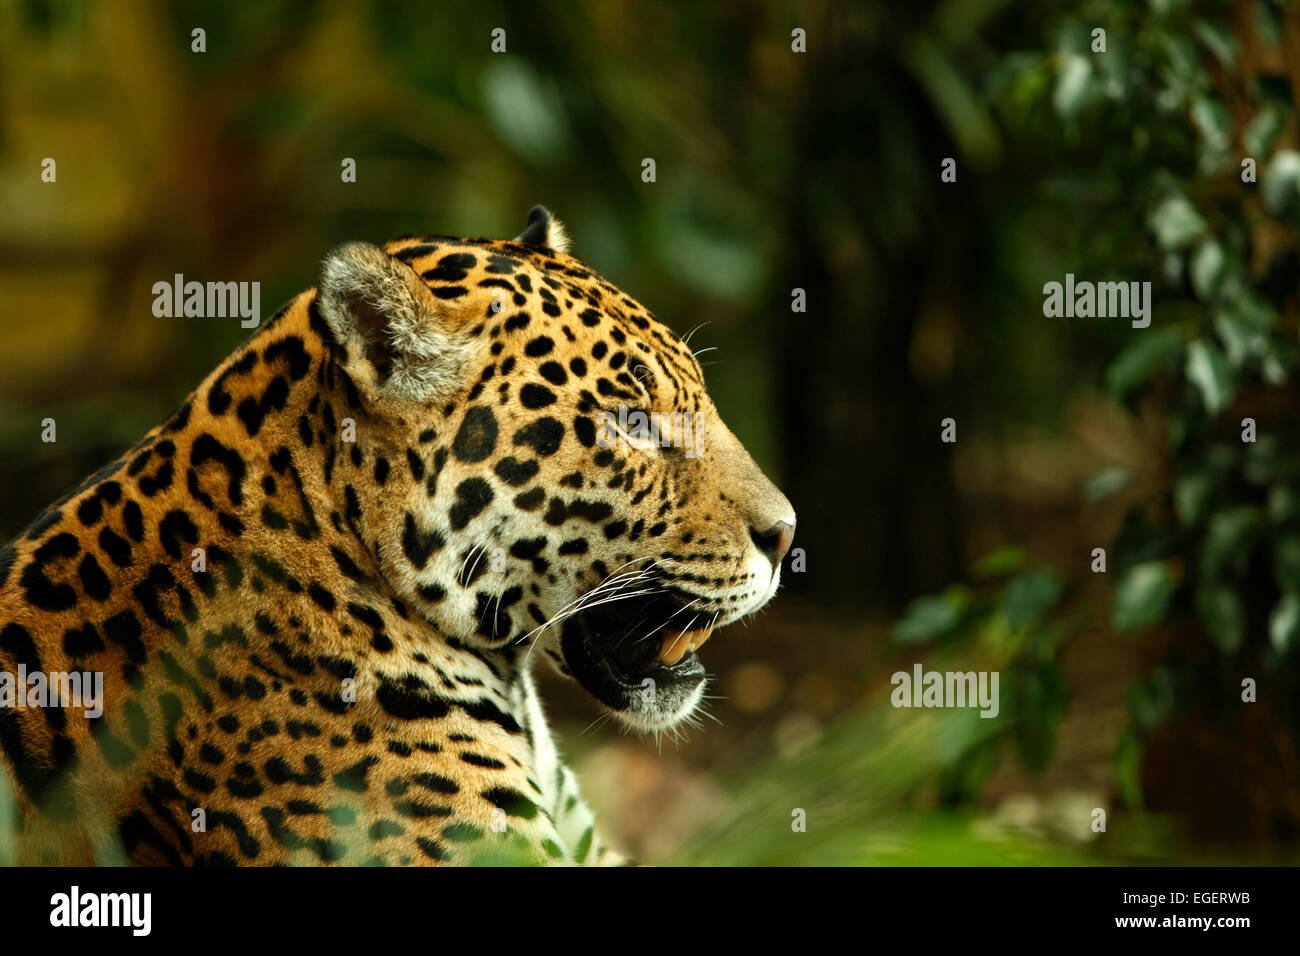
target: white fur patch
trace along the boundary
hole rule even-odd
[[[565,227],[561,221],[552,214],[549,219],[546,244],[557,253],[568,253],[570,246],[570,240]]]

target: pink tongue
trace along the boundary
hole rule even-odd
[[[686,653],[696,650],[706,642],[712,633],[712,627],[676,632],[669,632],[665,634],[659,655],[659,660],[666,665],[671,666],[679,662]]]

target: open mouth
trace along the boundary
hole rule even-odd
[[[617,601],[572,615],[563,624],[561,647],[567,668],[582,687],[611,709],[630,714],[649,726],[672,721],[690,709],[702,688],[706,672],[696,653],[712,634],[712,626],[699,626],[704,615],[690,613],[683,602],[664,594],[645,599]]]

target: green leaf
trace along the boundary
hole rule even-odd
[[[1270,491],[1267,503],[1268,518],[1275,524],[1284,524],[1300,518],[1300,489],[1289,483],[1275,485]]]
[[[1028,560],[1028,553],[1024,548],[1016,546],[1008,546],[996,550],[980,559],[973,567],[974,575],[981,578],[991,578],[1018,571],[1024,568]]]
[[[1183,248],[1191,244],[1204,233],[1206,225],[1203,219],[1189,200],[1179,194],[1165,198],[1150,214],[1148,224],[1155,234],[1158,244],[1166,250]]]
[[[1080,54],[1062,54],[1064,62],[1057,79],[1057,84],[1053,94],[1053,104],[1058,114],[1065,119],[1074,118],[1081,113],[1092,93],[1093,81],[1091,62],[1088,57]]]
[[[1253,355],[1260,354],[1268,345],[1268,336],[1245,326],[1228,313],[1220,312],[1214,320],[1214,328],[1227,351],[1227,359],[1233,367],[1239,368]]]
[[[1256,506],[1242,505],[1219,512],[1210,519],[1204,540],[1201,545],[1200,564],[1200,576],[1205,581],[1212,581],[1221,577],[1231,570],[1243,570],[1248,561],[1250,551],[1262,526],[1262,510]]]
[[[1261,174],[1260,181],[1261,192],[1266,206],[1273,214],[1284,215],[1293,212],[1296,208],[1300,199],[1300,153],[1293,150],[1280,150],[1272,158]]]
[[[1262,107],[1247,124],[1243,131],[1243,143],[1247,154],[1260,162],[1269,155],[1274,143],[1284,127],[1284,116],[1275,106],[1269,105]]]
[[[1232,34],[1217,24],[1204,20],[1198,20],[1195,27],[1195,32],[1198,37],[1222,64],[1230,67],[1236,62],[1236,42]]]
[[[1251,289],[1243,289],[1223,310],[1236,321],[1257,332],[1266,332],[1272,330],[1279,316],[1274,308]]]
[[[1270,385],[1281,386],[1287,383],[1291,371],[1295,368],[1297,360],[1300,356],[1300,349],[1293,341],[1275,336],[1268,339],[1264,347],[1261,371],[1264,379]]]
[[[1300,639],[1300,595],[1294,592],[1285,593],[1271,612],[1269,623],[1269,636],[1271,645],[1278,654],[1286,656]]]
[[[1255,356],[1268,354],[1273,338],[1269,333],[1277,319],[1277,312],[1248,289],[1243,289],[1240,277],[1234,275],[1230,289],[1224,289],[1221,297],[1223,304],[1216,314],[1214,322],[1215,329],[1227,349],[1229,362],[1235,367],[1239,367],[1248,359]]]
[[[1189,345],[1186,366],[1186,376],[1199,391],[1206,409],[1211,415],[1215,415],[1229,404],[1235,390],[1235,376],[1231,367],[1218,347],[1205,340],[1196,340]]]
[[[1219,290],[1227,271],[1227,259],[1220,244],[1213,239],[1206,239],[1199,244],[1190,259],[1189,267],[1193,288],[1200,299],[1207,301],[1212,300]]]
[[[1200,52],[1186,33],[1167,32],[1160,35],[1159,44],[1163,58],[1161,74],[1168,86],[1172,97],[1184,99],[1208,84]]]
[[[906,610],[903,617],[892,629],[891,638],[895,643],[908,645],[926,643],[953,630],[961,620],[961,609],[955,604],[943,596],[931,595],[915,599]]]
[[[904,56],[920,85],[927,92],[935,113],[946,124],[948,132],[966,157],[981,165],[997,160],[1001,149],[999,130],[988,110],[982,90],[972,86],[967,74],[954,63],[949,53],[923,32],[916,33],[907,45]]]
[[[1157,374],[1166,363],[1183,347],[1183,336],[1178,330],[1169,328],[1134,330],[1134,341],[1123,350],[1106,370],[1107,387],[1118,400],[1123,401]]]
[[[1122,633],[1151,627],[1163,621],[1177,586],[1174,576],[1167,562],[1151,561],[1134,566],[1123,575],[1115,593],[1112,612],[1112,621],[1116,630]]]
[[[1185,265],[1186,254],[1178,251],[1167,251],[1162,254],[1160,264],[1161,274],[1166,284],[1177,287],[1182,285]]]
[[[1134,726],[1144,733],[1149,733],[1167,718],[1172,708],[1175,698],[1175,691],[1168,668],[1160,666],[1146,679],[1139,679],[1130,686],[1127,697],[1129,708]]]
[[[570,143],[561,95],[548,78],[531,66],[528,59],[501,57],[490,60],[483,74],[483,100],[487,120],[500,138],[519,155],[535,163],[554,163],[567,153]]]
[[[1049,571],[1031,571],[1017,577],[1008,584],[1002,603],[1002,612],[1011,628],[1024,628],[1038,623],[1046,612],[1056,605],[1063,592],[1063,585],[1058,575]]]
[[[1094,503],[1121,491],[1129,486],[1135,477],[1131,469],[1117,467],[1103,471],[1091,477],[1087,482],[1084,489],[1084,496],[1086,501]]]
[[[1231,143],[1231,117],[1227,108],[1220,101],[1198,96],[1193,102],[1191,110],[1192,121],[1200,133],[1203,143],[1203,154],[1212,164],[1216,164]]]
[[[1220,584],[1208,584],[1198,589],[1196,597],[1197,610],[1211,639],[1224,655],[1234,654],[1243,643],[1245,628],[1245,612],[1240,596],[1234,588]]]
[[[1175,480],[1173,491],[1175,511],[1181,524],[1187,527],[1193,526],[1205,518],[1215,483],[1213,476],[1205,470],[1182,475]]]

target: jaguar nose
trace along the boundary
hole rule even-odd
[[[760,551],[768,558],[775,570],[788,551],[793,541],[795,527],[794,523],[782,520],[777,522],[768,529],[761,531],[751,526],[750,532],[751,538]]]

